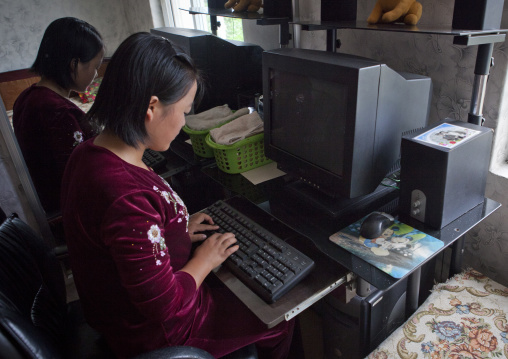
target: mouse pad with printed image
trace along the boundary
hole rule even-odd
[[[442,241],[418,230],[395,219],[394,223],[377,238],[371,239],[366,239],[360,235],[360,225],[367,216],[363,218],[329,237],[331,241],[378,268],[394,278],[401,278],[420,264],[445,245]]]

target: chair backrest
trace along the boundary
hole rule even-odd
[[[67,315],[66,292],[62,269],[53,252],[40,236],[35,233],[29,226],[15,215],[10,215],[0,226],[0,353],[7,358],[65,358]]]

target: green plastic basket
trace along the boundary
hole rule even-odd
[[[206,136],[205,140],[208,146],[212,148],[215,156],[216,163],[219,169],[226,173],[235,174],[244,172],[272,162],[272,161],[265,156],[264,145],[264,134],[260,133],[240,141],[232,145],[221,145],[214,142],[209,134]]]
[[[189,135],[194,153],[202,157],[209,158],[213,158],[214,154],[213,149],[209,147],[205,141],[205,139],[209,132],[209,130],[196,130],[190,129],[186,124],[183,128],[183,131]]]

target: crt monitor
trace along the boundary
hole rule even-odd
[[[208,32],[199,30],[179,28],[165,27],[161,28],[151,29],[151,33],[164,37],[176,44],[192,57],[197,67],[202,71],[205,81],[205,90],[204,97],[194,110],[198,113],[216,106],[228,104],[230,108],[235,109],[254,105],[254,98],[262,92],[262,55],[263,49],[257,45],[240,41],[223,39]]]
[[[386,175],[397,168],[402,135],[426,126],[428,118],[432,86],[430,78],[418,75],[396,72],[384,64],[370,59],[346,54],[313,50],[284,48],[263,52],[263,79],[265,150],[267,156],[277,162],[280,169],[332,198],[354,198],[374,192]]]

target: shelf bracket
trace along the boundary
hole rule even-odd
[[[453,42],[455,44],[467,46],[478,45],[476,61],[474,73],[475,74],[471,98],[470,111],[468,115],[468,122],[471,123],[482,126],[485,120],[483,117],[483,108],[486,91],[486,87],[490,70],[493,63],[493,53],[494,43],[499,42],[503,42],[507,34],[501,33],[496,34],[492,34],[475,36],[456,36]]]
[[[213,35],[217,35],[218,26],[217,16],[210,16],[211,31]]]
[[[286,47],[289,43],[290,38],[289,27],[289,23],[287,22],[285,22],[280,24],[280,29],[279,40],[280,46],[281,48]]]
[[[474,74],[475,74],[471,99],[470,112],[468,115],[468,122],[471,123],[482,126],[484,122],[483,113],[482,114],[486,91],[486,87],[490,69],[493,62],[492,54],[494,45],[492,42],[488,44],[482,44],[478,46],[478,49]]]
[[[332,52],[336,52],[337,50],[336,46],[337,40],[337,30],[335,29],[329,29],[325,31],[327,32],[326,36],[326,51]]]

